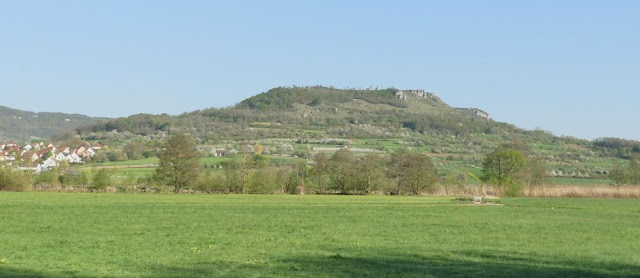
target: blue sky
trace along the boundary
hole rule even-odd
[[[0,1],[0,105],[38,112],[51,111],[114,117],[142,113],[162,113],[177,114],[204,108],[230,106],[248,97],[278,86],[313,85],[365,88],[371,86],[411,89],[420,88],[437,93],[446,102],[457,107],[477,107],[488,111],[495,120],[510,122],[526,129],[542,128],[557,134],[591,139],[604,136],[640,139],[640,43],[640,1],[224,1]]]

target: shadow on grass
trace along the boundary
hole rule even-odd
[[[568,261],[529,257],[515,254],[487,253],[470,251],[454,253],[430,255],[414,254],[397,254],[379,253],[379,258],[373,253],[369,256],[354,256],[335,254],[319,257],[295,257],[257,264],[249,262],[245,263],[229,263],[193,264],[177,267],[159,267],[150,277],[246,277],[250,276],[267,277],[640,277],[640,266],[594,262],[590,261]]]
[[[14,278],[18,277],[23,278],[41,278],[60,277],[64,277],[60,274],[56,275],[57,274],[51,274],[40,272],[35,271],[27,269],[22,269],[9,267],[5,265],[0,265],[0,278]]]
[[[640,277],[640,266],[613,264],[603,264],[587,261],[552,261],[541,258],[534,258],[505,254],[469,252],[461,252],[448,255],[437,255],[427,256],[419,254],[399,254],[395,256],[373,257],[366,257],[335,255],[324,258],[320,257],[293,258],[285,261],[295,266],[293,268],[313,276],[350,277]]]
[[[367,253],[363,255],[333,254],[325,256],[314,256],[240,262],[227,261],[189,262],[175,266],[153,265],[135,271],[134,277],[156,277],[160,278],[177,277],[640,277],[640,266],[589,261],[556,260],[510,253],[466,251],[437,254],[393,254],[383,251]],[[0,277],[95,277],[88,273],[64,273],[58,274],[34,273],[29,271],[4,267],[0,265]]]

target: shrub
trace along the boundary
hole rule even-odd
[[[18,191],[22,191],[27,190],[31,187],[31,175],[26,172],[16,172],[6,168],[2,168],[4,169],[0,169],[0,190]]]
[[[106,169],[99,169],[93,176],[92,180],[93,182],[93,186],[97,189],[102,189],[110,185],[111,183],[111,179],[110,175]]]
[[[505,186],[504,195],[508,197],[517,197],[522,196],[523,190],[523,186],[519,184],[515,183],[511,184],[509,184]]]
[[[57,169],[52,170],[48,171],[43,171],[36,175],[34,183],[37,185],[55,185],[59,184],[60,180],[59,179],[59,175]]]

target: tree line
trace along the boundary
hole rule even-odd
[[[466,176],[444,177],[439,174],[429,156],[406,149],[399,149],[387,155],[373,153],[358,155],[345,148],[330,154],[318,152],[308,160],[291,160],[286,163],[275,163],[259,152],[255,154],[244,153],[213,166],[202,165],[201,154],[197,149],[193,138],[181,133],[170,137],[158,153],[159,165],[151,176],[142,179],[126,178],[125,184],[145,186],[167,186],[177,193],[187,188],[212,193],[263,194],[288,193],[293,194],[307,193],[316,194],[384,194],[417,195],[432,193],[437,185],[460,182],[464,183]],[[481,183],[501,189],[505,196],[519,196],[525,187],[535,187],[549,182],[547,165],[525,144],[516,142],[501,145],[485,156],[482,165]],[[5,167],[0,169],[0,190],[22,190],[32,185],[49,184],[86,186],[98,190],[113,185],[112,171],[104,169],[92,169],[91,173],[75,172],[64,164],[54,170],[35,175]],[[611,172],[611,178],[618,184],[640,184],[640,156],[636,155],[625,165],[617,165]],[[217,167],[219,171],[203,171],[205,167]]]
[[[162,177],[160,183],[174,186],[176,192],[188,184],[197,184],[197,189],[208,192],[229,193],[307,193],[330,194],[368,194],[373,193],[415,195],[431,192],[440,178],[430,157],[404,149],[397,150],[389,156],[372,153],[356,157],[348,148],[341,149],[329,156],[322,152],[316,153],[310,163],[298,162],[291,165],[279,166],[271,164],[268,159],[259,154],[252,155],[244,154],[239,158],[222,162],[223,174],[215,176],[209,173],[199,179],[199,155],[195,150],[195,145],[182,133],[170,139],[166,148],[160,155],[160,166],[156,172],[156,177]],[[516,142],[509,144],[503,144],[487,155],[484,159],[482,181],[502,189],[505,195],[518,196],[524,187],[533,187],[549,182],[548,170],[544,162],[535,156],[530,148],[524,144]]]
[[[88,171],[75,171],[70,169],[69,165],[64,163],[48,171],[44,171],[38,174],[34,174],[30,172],[18,170],[8,167],[0,167],[0,190],[9,191],[24,191],[32,189],[35,187],[42,187],[67,186],[80,187],[89,190],[102,190],[110,186],[113,186],[115,181],[113,177],[117,170],[97,169],[92,169]],[[132,184],[137,182],[135,178],[130,177],[122,182]]]
[[[215,175],[210,173],[200,174],[200,156],[191,140],[185,134],[179,134],[169,140],[165,149],[159,154],[160,162],[153,179],[156,182],[174,187],[176,192],[189,185],[193,185],[201,191],[223,193],[307,193],[330,194],[368,194],[373,193],[417,195],[430,192],[437,180],[437,172],[431,160],[428,156],[403,149],[395,152],[388,158],[382,155],[370,153],[363,156],[356,156],[348,148],[341,149],[329,156],[322,152],[316,153],[310,163],[299,161],[286,165],[276,165],[260,154],[244,154],[237,158],[219,163],[223,174]]]

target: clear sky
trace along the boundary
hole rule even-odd
[[[366,88],[370,86],[423,89],[437,93],[445,102],[458,107],[477,107],[488,111],[494,119],[515,124],[526,129],[543,128],[556,134],[591,139],[605,135],[640,140],[640,1],[356,1],[135,1],[0,1],[0,105],[38,112],[50,111],[114,117],[142,113],[161,113],[178,114],[203,108],[228,106],[276,86],[307,85]]]

